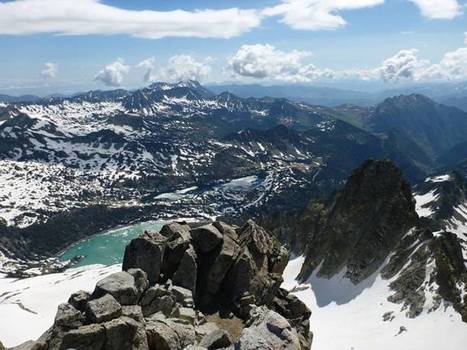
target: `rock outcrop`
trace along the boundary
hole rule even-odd
[[[320,228],[308,244],[307,257],[300,276],[305,279],[320,265],[318,274],[324,276],[332,276],[346,267],[346,276],[356,283],[366,278],[379,267],[405,234],[417,224],[418,217],[415,211],[415,203],[413,199],[410,185],[405,181],[399,168],[392,161],[380,161],[368,160],[364,164],[354,171],[343,190],[338,194],[327,208],[325,213],[319,216]]]
[[[311,313],[302,302],[281,288],[282,273],[288,261],[288,252],[261,227],[249,220],[243,227],[233,227],[220,222],[191,225],[184,223],[174,223],[164,226],[160,233],[145,233],[131,242],[126,248],[122,272],[115,273],[99,281],[92,293],[81,291],[73,294],[68,302],[59,306],[53,326],[37,341],[23,344],[20,349],[41,350],[89,349],[93,350],[198,349],[310,349],[312,336],[309,330],[309,318]]]

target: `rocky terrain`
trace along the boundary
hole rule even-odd
[[[31,341],[14,348],[25,350],[68,349],[221,349],[310,349],[312,338],[309,328],[310,311],[298,298],[281,289],[282,275],[289,258],[287,250],[261,227],[251,221],[240,227],[230,226],[218,221],[213,223],[196,224],[174,223],[164,226],[159,233],[146,233],[131,242],[126,248],[122,272],[114,273],[98,282],[93,292],[79,291],[70,296],[69,302],[59,306],[53,326],[37,341]]]
[[[326,201],[312,201],[304,212],[279,216],[264,224],[268,226],[277,225],[276,233],[285,240],[289,239],[289,245],[297,252],[303,252],[306,257],[298,278],[305,283],[312,274],[317,278],[330,279],[339,276],[357,286],[367,280],[376,273],[389,282],[391,291],[388,300],[401,305],[408,317],[416,317],[424,311],[434,311],[446,304],[451,305],[467,322],[467,220],[465,183],[461,175],[454,173],[429,178],[415,189],[415,199],[412,193],[411,187],[404,179],[400,170],[391,161],[375,161],[369,160],[353,172],[343,190]]]

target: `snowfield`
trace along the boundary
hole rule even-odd
[[[457,350],[464,350],[467,343],[467,323],[462,322],[460,315],[449,305],[442,306],[435,311],[429,313],[430,303],[428,297],[426,308],[421,315],[413,319],[407,318],[399,305],[388,302],[386,298],[392,293],[389,288],[390,281],[383,280],[378,273],[355,286],[340,274],[330,279],[318,278],[314,275],[304,284],[299,285],[295,280],[304,261],[304,257],[298,257],[290,261],[284,273],[284,282],[282,286],[289,290],[295,290],[294,294],[307,304],[312,311],[310,322],[314,335],[312,350],[438,350],[442,349]],[[395,317],[390,321],[383,321],[383,315],[388,312],[392,312],[391,317]]]
[[[0,275],[0,339],[6,347],[16,346],[25,341],[38,338],[53,324],[56,311],[59,304],[67,301],[71,294],[79,290],[85,290],[92,291],[97,281],[112,273],[121,270],[121,265],[106,266],[98,265],[92,265],[84,267],[70,269],[62,273],[45,275],[21,280],[8,279]]]

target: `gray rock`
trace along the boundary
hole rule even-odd
[[[271,262],[272,267],[271,272],[273,273],[277,273],[282,274],[284,271],[289,261],[289,254],[286,248],[282,246],[281,245],[279,252],[279,253]]]
[[[136,286],[135,279],[130,273],[123,271],[113,274],[97,282],[95,289],[92,296],[94,298],[98,298],[106,294],[112,295],[120,304],[125,305],[129,305],[136,304],[138,300],[140,293]]]
[[[207,335],[219,329],[219,327],[216,323],[212,322],[207,322],[196,326],[195,331],[196,329],[196,335],[198,340],[200,341]]]
[[[70,297],[68,301],[68,303],[69,303],[74,306],[77,310],[84,311],[87,303],[90,299],[91,298],[91,294],[90,293],[86,291],[80,290],[80,291],[73,293]]]
[[[220,221],[217,221],[212,224],[222,233],[222,234],[227,235],[231,238],[235,240],[238,240],[238,235],[236,231],[236,227],[229,225],[224,222]]]
[[[102,324],[105,328],[106,338],[104,349],[107,350],[121,350],[134,349],[134,345],[138,346],[141,339],[135,340],[138,331],[139,325],[134,319],[126,317],[121,317]]]
[[[177,310],[176,314],[176,317],[186,321],[193,325],[195,324],[195,321],[197,317],[196,312],[193,308],[181,307]]]
[[[165,350],[174,350],[183,349],[187,346],[195,343],[195,332],[193,327],[188,325],[172,321],[168,319],[160,319],[162,318],[154,319],[152,318],[148,320],[146,328],[148,343],[150,349]]]
[[[230,295],[231,301],[236,301],[240,299],[243,294],[249,291],[253,277],[256,273],[255,264],[251,255],[248,250],[242,252],[229,270],[224,280],[224,285],[225,289]]]
[[[169,291],[174,297],[177,302],[184,306],[192,306],[193,304],[193,295],[191,291],[191,290],[178,286],[172,286]]]
[[[228,271],[233,264],[240,250],[239,245],[231,238],[229,236],[225,236],[222,245],[222,247],[214,262],[209,270],[206,282],[206,292],[211,295],[215,295],[218,291]]]
[[[59,305],[55,318],[54,324],[58,326],[63,328],[67,328],[71,329],[80,327],[83,323],[84,318],[81,312],[75,308],[75,307],[68,303],[64,303]]]
[[[285,318],[275,312],[270,310],[264,306],[260,307],[256,307],[252,312],[248,327],[243,330],[240,338],[235,345],[235,349],[242,350],[270,349],[279,350],[294,350],[301,349],[300,339],[296,331]]]
[[[141,306],[137,305],[130,305],[128,306],[122,306],[122,315],[133,319],[138,322],[143,323],[144,323],[144,315],[143,315]]]
[[[193,229],[190,231],[194,244],[200,251],[204,253],[212,251],[215,248],[220,245],[223,239],[223,235],[219,231],[218,229],[211,224],[206,225]]]
[[[82,326],[77,329],[69,331],[64,335],[63,340],[60,347],[60,350],[67,350],[71,349],[80,350],[102,350],[104,346],[105,340],[105,330],[103,326],[99,324],[92,324],[90,325]]]
[[[45,350],[46,348],[46,344],[42,342],[38,341],[28,341],[24,343],[12,348],[9,349],[11,350]],[[2,346],[0,342],[0,350]]]
[[[231,345],[232,343],[230,336],[225,330],[218,329],[206,335],[202,340],[199,345],[210,350],[219,349],[227,347]]]
[[[174,239],[181,238],[186,241],[190,241],[191,238],[190,233],[190,226],[188,225],[175,222],[171,223],[163,226],[160,232],[162,235],[169,239]]]
[[[159,281],[166,241],[167,239],[163,236],[157,233],[146,233],[132,240],[125,250],[123,265],[123,270],[125,271],[134,268],[139,268],[146,272],[149,280],[150,284],[154,284]]]
[[[194,248],[190,245],[188,249],[184,253],[184,254],[176,271],[173,276],[173,283],[178,286],[189,289],[196,296],[197,270],[197,257]]]
[[[147,317],[158,312],[162,312],[165,316],[169,316],[173,314],[176,307],[176,303],[174,299],[171,295],[166,295],[161,297],[157,297],[151,301],[151,303],[142,307],[143,315]]]
[[[127,272],[133,276],[135,281],[135,286],[138,291],[138,294],[140,297],[149,286],[149,281],[146,272],[138,268],[133,268],[135,269],[129,269]]]
[[[121,316],[122,312],[122,307],[111,294],[107,294],[102,297],[94,300],[89,301],[86,307],[86,315],[89,320],[94,323],[99,323],[107,321]]]
[[[191,240],[190,227],[187,225],[182,225],[178,223],[171,223],[173,224],[166,225],[162,228],[161,233],[168,238],[165,249],[162,267],[162,273],[166,279],[171,279],[184,256],[186,250],[189,248]]]

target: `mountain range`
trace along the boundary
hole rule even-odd
[[[110,226],[135,220],[179,216],[193,217],[232,216],[239,218],[287,208],[291,210],[305,207],[310,197],[324,197],[341,188],[350,172],[368,158],[394,160],[413,184],[423,180],[429,173],[447,166],[453,167],[465,160],[458,150],[467,140],[467,112],[439,104],[422,95],[403,95],[389,98],[374,107],[344,106],[333,108],[306,104],[281,98],[241,98],[229,92],[215,94],[194,80],[176,83],[156,83],[139,90],[92,91],[68,98],[50,97],[33,102],[9,103],[0,107],[0,178],[3,184],[0,194],[0,239],[24,243],[4,250],[3,254],[19,253],[53,253],[82,237]],[[89,220],[77,231],[75,218],[119,212],[105,220]],[[68,234],[59,234],[65,227]]]

